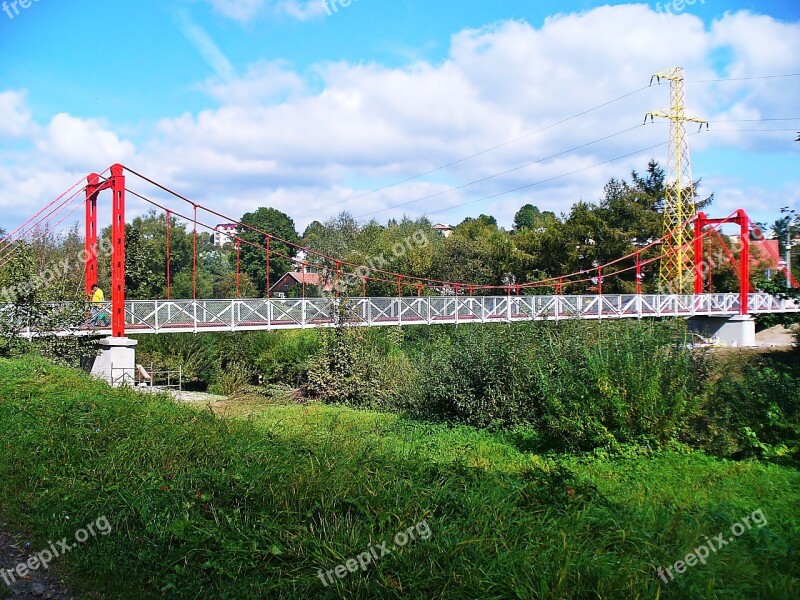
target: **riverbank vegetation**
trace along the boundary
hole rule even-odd
[[[503,431],[422,421],[399,415],[320,403],[274,405],[252,399],[230,402],[224,418],[203,407],[181,406],[164,396],[112,389],[79,373],[33,358],[0,361],[0,505],[5,521],[29,533],[32,549],[47,547],[47,540],[70,536],[78,526],[106,515],[112,534],[91,539],[50,566],[69,578],[74,590],[92,592],[88,597],[163,598],[595,598],[784,598],[797,597],[800,476],[795,468],[757,460],[719,460],[674,441],[662,447],[628,445],[579,453],[531,451],[524,429]],[[397,534],[424,521],[431,532],[332,583],[323,581],[326,572],[387,541],[390,549]],[[707,559],[675,575],[674,563],[759,509],[765,518]],[[675,578],[660,578],[658,567],[671,568]]]
[[[496,431],[514,430],[527,449],[581,451],[598,448],[613,450],[627,443],[661,448],[671,442],[686,443],[720,457],[739,458],[757,455],[779,461],[797,462],[800,454],[800,367],[797,351],[762,353],[693,349],[684,320],[652,321],[533,323],[362,329],[346,327],[330,330],[158,336],[140,336],[138,350],[142,362],[184,370],[185,378],[198,387],[235,394],[268,396],[285,391],[309,401],[389,412],[456,425],[469,425]]]

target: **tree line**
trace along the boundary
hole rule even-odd
[[[464,283],[474,286],[504,286],[516,293],[518,286],[572,273],[591,270],[614,259],[640,251],[642,261],[657,257],[663,250],[660,246],[645,248],[662,235],[665,188],[665,171],[653,160],[643,173],[632,172],[629,179],[612,179],[605,185],[601,199],[594,203],[579,200],[563,215],[541,210],[531,201],[517,211],[510,231],[499,226],[495,217],[484,214],[464,219],[445,237],[427,217],[393,219],[384,224],[374,220],[362,224],[346,212],[324,222],[314,221],[300,234],[292,218],[278,209],[263,207],[243,215],[233,235],[242,242],[217,246],[210,232],[194,233],[193,227],[172,217],[168,228],[165,215],[153,212],[134,218],[126,227],[126,294],[129,299],[180,298],[206,298],[260,297],[287,272],[304,270],[320,274],[320,285],[305,285],[306,296],[320,295],[337,278],[341,293],[352,296],[382,296],[419,294],[418,280]],[[0,290],[40,273],[50,261],[77,259],[82,242],[77,226],[63,235],[47,234],[18,252],[0,270]],[[82,299],[83,265],[78,263],[51,284],[33,291],[42,300]],[[633,293],[637,290],[633,259],[605,271],[601,289],[610,293]],[[711,289],[725,291],[736,289],[736,276],[731,264],[722,264],[711,275]],[[99,268],[101,287],[110,281],[110,227],[101,232]],[[646,293],[658,290],[658,262],[652,262],[643,268],[642,288]],[[586,280],[563,289],[565,294],[596,291],[598,282],[587,275]],[[469,293],[467,284],[457,291],[443,283],[423,293]],[[713,194],[702,200],[697,194],[701,182],[694,183],[697,208],[706,208],[713,200]],[[795,225],[778,220],[773,228],[778,234]],[[540,293],[552,293],[554,286],[533,289]],[[400,281],[388,273],[400,273],[407,277]],[[167,278],[167,254],[169,258],[169,286]],[[626,269],[616,277],[613,271]],[[721,243],[709,238],[707,244]]]

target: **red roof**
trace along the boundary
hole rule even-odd
[[[320,281],[320,275],[317,273],[310,273],[290,272],[286,274],[294,279],[299,283],[305,283],[311,285],[318,285]]]
[[[778,263],[780,259],[779,240],[754,240],[750,242],[751,246],[751,262],[756,263],[766,262],[765,268],[773,270],[780,270]]]
[[[323,281],[320,274],[308,272],[304,273],[300,272],[288,272],[283,276],[270,288],[273,289],[284,283],[287,278],[294,280],[296,283],[310,285],[319,286],[321,281]],[[325,281],[322,286],[324,291],[330,291],[332,287],[329,281]]]

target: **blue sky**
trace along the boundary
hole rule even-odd
[[[0,11],[0,227],[11,227],[86,173],[122,161],[235,218],[259,205],[274,205],[294,217],[300,230],[312,219],[326,220],[341,209],[377,219],[431,213],[432,220],[456,223],[466,216],[489,211],[508,227],[516,209],[527,201],[562,213],[577,199],[597,200],[605,181],[645,167],[650,157],[666,162],[666,147],[611,160],[667,140],[667,126],[658,123],[453,192],[443,192],[640,125],[644,112],[668,106],[667,87],[648,88],[608,107],[451,167],[372,194],[363,194],[504,143],[647,85],[653,72],[677,65],[686,67],[688,108],[712,121],[710,133],[691,137],[695,178],[704,178],[704,191],[716,193],[721,214],[742,205],[758,219],[775,219],[778,207],[798,203],[800,146],[790,130],[800,130],[800,77],[711,82],[705,80],[800,73],[800,3],[774,0],[669,2],[670,16],[660,3],[494,0],[352,0],[351,5],[325,8],[321,0],[121,0],[103,5],[89,0],[29,0],[30,7]],[[554,177],[553,181],[484,201],[477,200]]]

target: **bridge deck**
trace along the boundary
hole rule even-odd
[[[579,319],[612,319],[707,316],[729,317],[740,314],[740,294],[705,294],[699,295],[486,296],[482,297],[393,297],[353,298],[346,300],[346,323],[355,326],[383,326],[451,324]],[[126,332],[132,334],[273,330],[328,327],[336,325],[340,301],[330,298],[308,298],[300,299],[163,300],[126,302]],[[800,312],[799,304],[766,294],[750,294],[749,299],[749,314]],[[67,333],[72,335],[111,334],[108,327],[91,328],[84,325],[77,325]],[[35,335],[35,327],[22,333]]]

